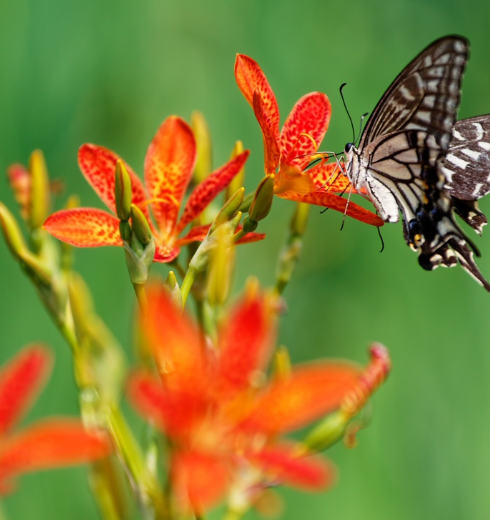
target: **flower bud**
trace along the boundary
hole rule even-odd
[[[31,176],[28,170],[23,165],[17,164],[13,164],[8,168],[7,173],[8,179],[16,201],[19,205],[22,218],[26,221],[28,221],[30,217],[31,195]]]
[[[213,233],[215,229],[225,222],[235,217],[243,201],[244,193],[244,188],[242,187],[228,199],[216,217],[210,228],[210,233]]]
[[[242,188],[243,184],[245,173],[245,167],[244,165],[231,181],[226,189],[225,196],[228,200],[241,186]],[[242,153],[243,153],[244,149],[243,143],[240,141],[236,141],[235,145],[231,154],[230,159],[233,159]]]
[[[31,199],[30,222],[30,226],[32,230],[42,227],[50,211],[50,190],[48,174],[43,154],[40,150],[35,150],[31,155],[29,162],[29,170],[31,177]]]
[[[131,216],[131,211],[132,191],[131,180],[123,161],[118,160],[116,164],[115,175],[115,193],[116,211],[118,218],[122,221],[128,221]]]
[[[136,205],[132,204],[131,207],[132,229],[137,238],[141,243],[144,246],[148,245],[151,241],[153,237],[151,229],[149,224],[144,214]]]
[[[253,202],[249,210],[249,218],[255,221],[259,221],[265,218],[268,214],[271,208],[274,194],[274,175],[268,174],[262,180],[256,190]]]
[[[211,138],[208,126],[202,112],[196,111],[191,114],[191,126],[196,140],[197,150],[197,159],[194,174],[194,179],[196,183],[200,183],[210,174],[212,166],[212,147]]]

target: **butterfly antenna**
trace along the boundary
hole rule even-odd
[[[346,83],[343,83],[340,87],[339,91],[343,102],[344,107],[349,118],[353,134],[353,142],[355,142],[355,132],[352,118],[348,109],[347,106],[343,93],[343,89],[346,85]]]

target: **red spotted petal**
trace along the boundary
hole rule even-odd
[[[310,154],[316,152],[328,128],[331,114],[331,105],[329,99],[325,94],[318,92],[313,92],[302,97],[296,104],[287,119],[283,127],[280,139],[281,161],[298,165],[302,170],[311,160],[310,156],[300,157],[306,154]],[[300,134],[308,134],[308,137]]]
[[[384,225],[384,221],[380,217],[356,204],[333,193],[318,191],[304,195],[296,194],[292,192],[288,192],[284,194],[278,194],[279,197],[298,202],[302,202],[330,208],[362,222],[379,227]]]
[[[205,225],[192,227],[189,232],[183,237],[177,240],[176,243],[179,247],[186,245],[192,242],[203,241],[206,237],[210,227],[210,224]]]
[[[50,234],[62,241],[78,247],[119,246],[123,245],[119,230],[119,220],[115,217],[102,210],[91,208],[76,208],[56,212],[48,217],[43,227]]]
[[[153,212],[163,237],[170,237],[174,229],[184,194],[192,175],[196,159],[196,143],[191,128],[180,118],[172,115],[163,122],[149,147],[145,161],[145,180],[150,198],[153,202]]]
[[[335,479],[335,468],[323,458],[310,456],[306,457],[297,455],[293,446],[284,445],[269,446],[259,452],[251,453],[247,453],[247,458],[262,468],[272,480],[281,483],[314,491],[318,491],[332,485]]]
[[[260,126],[262,130],[264,147],[264,164],[266,173],[274,173],[279,163],[280,158],[279,137],[275,127],[275,122],[271,117],[264,106],[264,103],[258,92],[255,92],[253,100],[253,109]]]
[[[165,391],[161,381],[143,373],[135,373],[130,380],[128,390],[130,400],[135,408],[143,417],[153,420],[159,428],[173,438],[182,440],[182,438],[199,418],[203,416],[205,408],[204,394],[197,394],[193,392],[187,393],[175,391],[171,392]]]
[[[250,232],[243,237],[238,241],[235,243],[238,245],[257,242],[262,240],[266,238],[264,233],[260,233]]]
[[[177,497],[181,504],[190,505],[195,511],[202,511],[207,509],[222,498],[226,490],[230,480],[230,470],[225,460],[215,455],[197,452],[187,451],[189,452],[178,452],[172,457],[171,466],[171,471],[173,484]]]
[[[295,369],[290,377],[277,379],[258,397],[243,426],[246,430],[259,431],[271,435],[300,428],[338,407],[343,398],[355,387],[359,380],[360,374],[359,368],[346,363],[323,362],[315,364],[304,365]]]
[[[84,144],[80,149],[78,155],[79,166],[86,179],[109,209],[116,213],[115,196],[115,176],[116,162],[121,159],[117,154],[106,148],[92,144]],[[132,191],[132,202],[139,207],[145,214],[148,218],[148,209],[143,204],[146,199],[145,191],[142,182],[127,163],[124,163],[131,179]]]
[[[109,454],[111,450],[110,444],[106,436],[87,432],[81,422],[75,419],[61,418],[41,421],[22,432],[2,441],[0,448],[0,481],[14,477],[20,473],[78,464],[101,458]]]
[[[194,322],[173,303],[165,287],[154,285],[148,289],[148,310],[142,328],[148,335],[149,344],[154,354],[159,371],[166,388],[173,391],[184,392],[188,390],[198,393],[207,383],[207,374],[204,367],[205,361],[203,356],[204,340]]]
[[[279,162],[279,124],[280,116],[276,98],[272,89],[269,84],[265,75],[257,63],[252,59],[244,55],[238,54],[235,63],[235,76],[238,86],[248,102],[252,106],[262,130],[264,138],[265,160],[265,168],[267,173],[273,173]]]
[[[246,150],[210,175],[194,189],[188,200],[183,214],[177,228],[177,234],[190,222],[200,215],[207,206],[231,181],[244,165],[249,155],[249,151]]]
[[[341,167],[336,163],[325,163],[317,165],[304,172],[308,174],[317,188],[322,190],[334,193],[368,193],[365,189],[360,192],[354,189],[353,185],[348,178],[343,172],[344,171],[343,162]]]
[[[217,384],[221,398],[230,398],[237,392],[245,390],[250,387],[253,373],[263,369],[269,360],[274,343],[275,329],[275,320],[272,310],[266,301],[264,296],[256,290],[244,295],[225,318],[219,332],[219,349],[221,353],[218,368]]]
[[[43,384],[50,369],[52,361],[50,351],[39,345],[34,345],[25,348],[0,369],[0,435],[5,434],[22,416],[28,410]]]

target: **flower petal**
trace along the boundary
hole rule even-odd
[[[186,204],[184,212],[177,227],[178,234],[187,224],[200,215],[207,206],[231,181],[239,172],[244,165],[248,157],[250,152],[247,150],[242,153],[211,174],[193,190]]]
[[[344,169],[343,163],[341,161],[341,167],[336,163],[328,163],[318,164],[304,172],[309,175],[317,189],[328,191],[334,193],[359,193],[366,194],[367,190],[364,189],[360,192],[354,189],[353,185],[345,174],[343,173]]]
[[[316,187],[308,171],[303,172],[299,166],[291,164],[283,163],[274,178],[274,193],[279,196],[286,198],[289,192],[299,195],[304,195],[316,191]]]
[[[129,381],[128,392],[130,400],[134,407],[143,417],[152,419],[159,428],[168,435],[178,440],[183,438],[197,420],[202,417],[205,404],[202,395],[197,395],[193,392],[185,393],[176,391],[170,392],[165,390],[160,380],[155,379],[147,374],[139,372],[132,375]]]
[[[29,408],[43,384],[50,369],[52,358],[50,352],[41,345],[32,345],[22,350],[0,370],[0,435],[6,433],[20,418]]]
[[[266,233],[261,233],[251,232],[247,234],[235,243],[239,245],[257,242],[262,240],[265,239]]]
[[[275,379],[264,392],[258,396],[254,405],[242,426],[247,430],[258,431],[271,435],[296,429],[302,427],[338,407],[344,397],[355,388],[360,376],[360,369],[351,364],[338,362],[322,362],[297,367],[289,377]]]
[[[384,225],[384,221],[380,217],[358,205],[333,193],[327,192],[317,191],[304,195],[297,194],[292,192],[288,192],[283,194],[278,194],[279,197],[298,202],[302,202],[330,208],[362,222],[375,226],[380,227]]]
[[[43,226],[46,231],[55,237],[62,241],[78,247],[121,246],[123,245],[119,230],[119,220],[115,217],[102,210],[91,208],[76,208],[56,212],[49,216]]]
[[[325,94],[318,92],[313,92],[302,97],[293,108],[284,125],[281,134],[280,141],[281,161],[298,165],[302,170],[310,161],[310,157],[299,157],[306,154],[310,154],[316,152],[328,128],[331,114],[331,105],[329,99]]]
[[[195,511],[202,511],[207,509],[218,501],[224,494],[230,481],[230,470],[225,460],[215,455],[208,454],[195,451],[187,451],[185,452],[178,452],[173,455],[171,463],[171,470],[173,485],[178,499],[182,505],[186,505],[190,504]]]
[[[186,235],[180,239],[176,240],[176,244],[180,247],[188,244],[192,242],[203,241],[206,237],[210,227],[210,223],[205,225],[192,227]]]
[[[232,398],[234,394],[240,391],[246,391],[251,385],[253,373],[259,370],[263,370],[270,357],[274,343],[275,329],[275,321],[273,312],[264,295],[259,292],[258,288],[254,287],[243,296],[225,317],[219,331],[219,347],[220,355],[216,381],[221,399]]]
[[[203,354],[204,345],[198,329],[192,320],[173,303],[167,290],[164,286],[154,285],[148,288],[148,308],[145,319],[141,323],[142,330],[147,334],[149,345],[155,357],[157,366],[165,386],[170,391],[192,391],[199,394],[206,385],[208,375],[204,368],[205,360]]]
[[[171,236],[175,226],[184,194],[192,175],[196,159],[196,142],[191,129],[184,120],[176,116],[171,116],[163,122],[149,147],[145,161],[145,181],[150,198],[153,202],[152,208],[159,228],[163,237],[167,238]]]
[[[238,54],[235,63],[235,76],[238,86],[248,102],[254,110],[255,114],[262,129],[264,138],[265,160],[265,169],[267,173],[273,173],[279,162],[279,122],[280,116],[276,98],[272,89],[269,84],[265,75],[258,64],[252,59],[245,55]]]
[[[79,166],[86,179],[92,187],[109,209],[116,213],[115,198],[115,177],[116,161],[121,160],[119,156],[110,150],[103,147],[92,144],[84,144],[80,149],[78,155]],[[145,191],[142,182],[127,163],[124,163],[131,179],[132,195],[132,202],[136,205],[144,212],[146,217],[148,217],[148,208],[143,204],[146,199]]]
[[[31,426],[26,430],[3,441],[0,448],[0,481],[13,477],[20,473],[35,471],[43,469],[73,465],[101,458],[109,454],[111,450],[109,441],[107,436],[87,432],[81,422],[77,419],[60,418],[41,421]]]
[[[332,485],[335,479],[335,468],[327,460],[320,457],[308,456],[309,457],[299,456],[295,451],[294,446],[282,445],[269,446],[258,452],[250,453],[246,454],[247,459],[261,467],[273,479],[289,485],[315,491],[321,490]]]

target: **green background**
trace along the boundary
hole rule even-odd
[[[395,75],[424,47],[439,36],[459,32],[472,42],[472,55],[465,79],[459,118],[490,112],[490,3],[477,0],[330,1],[312,0],[188,1],[0,0],[0,166],[3,170],[13,162],[26,162],[34,147],[44,150],[52,177],[64,180],[66,193],[79,192],[83,205],[103,207],[77,169],[77,148],[84,142],[95,142],[117,151],[141,174],[145,151],[160,122],[172,113],[188,119],[195,108],[205,113],[214,139],[214,167],[226,161],[236,138],[252,151],[247,167],[246,190],[254,189],[263,172],[262,140],[258,124],[236,85],[232,71],[236,52],[245,53],[259,62],[276,93],[283,121],[297,99],[311,90],[327,92],[333,104],[333,118],[322,148],[340,150],[352,136],[337,89],[347,81],[346,97],[355,121],[375,104]],[[289,311],[281,320],[281,342],[288,346],[295,361],[335,355],[366,363],[368,343],[376,339],[390,347],[394,368],[389,380],[373,400],[371,426],[359,434],[359,446],[352,451],[338,445],[329,454],[339,468],[339,481],[332,491],[314,495],[281,489],[285,502],[284,518],[310,520],[322,518],[378,520],[428,518],[432,520],[487,519],[490,511],[490,451],[488,447],[490,379],[490,296],[459,268],[428,273],[418,267],[416,255],[405,245],[400,224],[384,226],[385,252],[379,254],[380,242],[375,229],[349,219],[340,233],[342,215],[313,208],[300,265],[285,293]],[[0,361],[4,362],[22,345],[39,340],[55,349],[57,361],[51,381],[25,422],[47,414],[77,414],[77,395],[71,376],[71,355],[4,245],[0,242]],[[88,489],[85,470],[78,467],[22,477],[19,491],[3,501],[8,519],[98,518]],[[131,357],[130,321],[134,300],[121,249],[110,248],[76,251],[76,266],[93,288],[97,308]],[[260,225],[268,240],[241,248],[235,286],[238,292],[247,276],[255,274],[266,287],[274,282],[275,263],[294,204],[276,199],[271,216]],[[490,237],[474,238],[484,257],[477,262],[484,275],[490,276]],[[1,178],[0,199],[15,208],[6,181]],[[158,265],[155,270],[165,275],[167,267]]]

